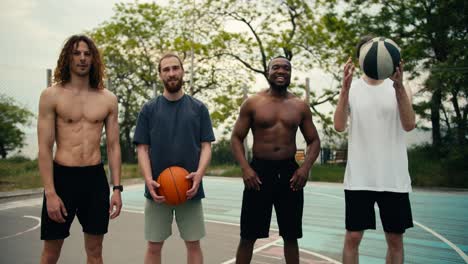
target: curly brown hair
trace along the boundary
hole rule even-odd
[[[85,42],[90,50],[92,57],[92,63],[89,74],[89,81],[92,88],[100,89],[104,89],[104,83],[103,81],[105,73],[104,74],[105,69],[100,53],[92,39],[84,35],[72,35],[66,42],[60,54],[54,73],[54,82],[61,85],[65,84],[69,82],[71,78],[70,69],[70,64],[73,52],[73,51],[81,41]]]

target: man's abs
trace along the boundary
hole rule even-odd
[[[290,143],[290,144],[268,143],[260,141],[254,141],[253,148],[253,156],[261,159],[272,160],[282,160],[287,159],[294,156],[296,152],[296,147],[295,142]]]
[[[56,141],[57,147],[54,159],[60,164],[67,166],[90,166],[98,164],[101,162],[101,158],[100,145],[103,122],[90,122],[87,120],[83,119],[76,122],[64,122],[64,120],[57,120]]]

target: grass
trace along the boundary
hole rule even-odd
[[[413,149],[408,151],[409,169],[413,186],[424,187],[445,187],[468,188],[468,165],[465,151],[460,154],[456,153],[448,158],[441,158],[422,146],[421,148]],[[25,159],[11,159],[7,160],[0,160],[0,192],[24,189],[41,188],[42,184],[37,165],[37,161],[32,161]],[[345,169],[345,165],[337,165],[330,164],[326,165],[313,165],[309,181],[326,182],[342,182]],[[207,170],[206,175],[213,175],[227,177],[242,177],[241,169],[236,165],[211,165]],[[122,164],[122,180],[133,179],[143,179],[136,164]]]
[[[325,165],[314,165],[311,170],[311,172],[309,178],[310,181],[321,182],[343,182],[345,167],[344,165],[333,165],[327,164]]]
[[[40,177],[38,168],[37,161],[16,161],[0,160],[0,192],[10,191],[17,190],[26,189],[41,188],[43,185]],[[122,169],[122,180],[130,179],[134,178],[143,177],[138,173],[138,164],[123,164]],[[107,172],[107,165],[106,170]]]
[[[42,182],[38,170],[37,161],[16,161],[0,160],[0,192],[23,189],[40,188],[42,187]],[[343,177],[344,167],[331,165],[320,165],[312,167],[311,180],[316,181],[341,182]],[[225,177],[241,177],[242,175],[241,169],[236,165],[219,165],[215,166],[210,166],[205,174]],[[128,179],[138,179],[142,178],[137,164],[122,164],[122,180],[124,181]]]
[[[345,167],[340,165],[314,165],[311,171],[311,174],[309,178],[310,181],[339,182],[343,182],[344,171]],[[242,177],[242,173],[240,167],[233,165],[219,165],[215,166],[210,166],[206,174],[209,175],[213,175],[227,177]]]
[[[443,187],[468,188],[468,149],[456,146],[452,146],[450,149],[446,150],[442,154],[434,150],[430,146],[424,145],[413,148],[408,151],[409,169],[413,186],[434,187]]]
[[[20,189],[25,189],[38,188],[42,186],[42,184],[39,173],[36,161],[16,161],[0,160],[0,191],[10,191]]]

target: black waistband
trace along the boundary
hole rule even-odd
[[[93,165],[81,166],[66,166],[58,163],[54,160],[53,162],[54,168],[66,169],[81,170],[86,170],[99,168],[103,167],[103,163],[101,162],[97,164]]]
[[[287,158],[289,159],[275,160],[270,160],[262,159],[255,157],[253,157],[251,161],[255,163],[268,164],[274,165],[289,164],[292,162],[296,163],[295,157]]]

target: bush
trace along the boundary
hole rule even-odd
[[[230,145],[230,141],[226,140],[227,139],[223,139],[212,145],[212,155],[211,164],[214,165],[232,165],[236,164],[236,160],[234,158],[232,154]]]
[[[16,155],[6,159],[7,161],[15,163],[18,163],[30,161],[32,160],[24,156],[20,155]]]
[[[439,149],[435,149],[430,145],[419,145],[408,150],[409,170],[412,180],[413,186],[430,187],[443,187],[464,188],[468,188],[468,163],[466,162],[468,159],[468,149],[465,147],[452,146]]]

